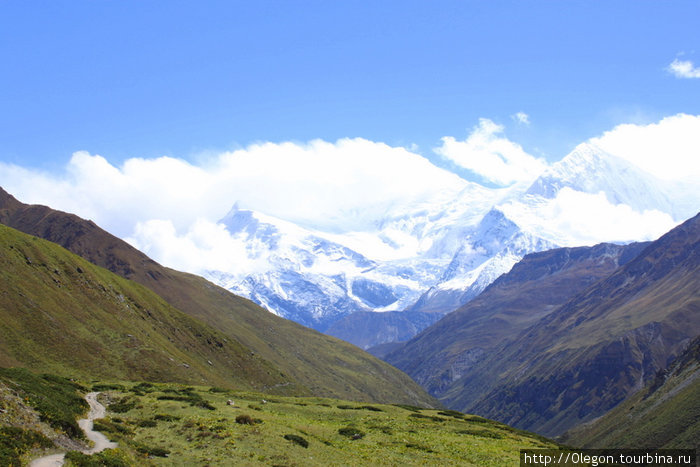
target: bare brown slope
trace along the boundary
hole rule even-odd
[[[199,319],[251,349],[276,366],[285,374],[311,390],[315,395],[357,400],[384,402],[400,402],[426,406],[435,404],[434,400],[405,374],[349,344],[273,315],[250,301],[234,295],[200,277],[163,267],[123,241],[101,229],[91,221],[43,206],[23,204],[0,188],[0,222],[27,233],[55,242],[80,256],[121,276],[135,281],[154,291],[172,305],[191,316]]]
[[[453,384],[442,399],[452,407],[469,411],[550,436],[558,435],[578,424],[600,416],[641,388],[700,332],[700,215],[696,215],[651,244],[634,259],[603,280],[590,287],[522,333],[515,341],[507,343]]]
[[[386,356],[385,360],[406,372],[431,393],[439,397],[457,380],[473,366],[488,356],[490,352],[505,341],[515,339],[519,333],[595,282],[609,275],[620,265],[637,255],[646,244],[635,244],[624,246],[609,244],[601,244],[593,247],[561,248],[528,255],[515,265],[510,272],[500,277],[479,296],[456,311],[449,314],[398,349]]]
[[[700,336],[663,371],[659,372],[651,383],[600,418],[590,423],[582,425],[566,433],[561,440],[569,445],[590,448],[677,448],[696,449],[700,448]]]

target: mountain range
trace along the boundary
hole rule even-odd
[[[559,247],[568,247],[608,242],[624,243],[651,240],[694,214],[700,195],[696,187],[672,185],[589,143],[583,143],[559,162],[550,166],[533,182],[500,189],[487,188],[467,181],[460,192],[392,208],[373,221],[372,227],[362,231],[332,232],[324,228],[298,224],[235,206],[219,221],[233,238],[245,245],[246,261],[223,269],[199,271],[209,280],[237,294],[248,298],[276,314],[366,347],[384,343],[395,335],[389,330],[382,330],[370,338],[358,327],[345,328],[343,318],[355,312],[427,312],[442,315],[456,309],[475,297],[527,254]],[[362,315],[368,329],[380,329],[387,320],[378,316]],[[632,220],[646,219],[644,225],[657,225],[653,233],[634,229]],[[406,314],[411,326],[420,331],[428,321]]]
[[[386,356],[386,360],[404,370],[450,408],[471,412],[550,436],[560,435],[570,428],[600,416],[644,387],[700,333],[700,218],[699,214],[650,243],[556,249],[527,256],[507,273],[492,283],[481,295],[447,316]]]

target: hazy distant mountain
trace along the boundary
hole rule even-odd
[[[391,342],[402,342],[408,340],[422,330],[439,320],[443,316],[438,313],[433,313],[406,311],[404,312],[356,312],[345,316],[332,324],[324,333],[347,341],[361,348],[367,350],[380,344]]]
[[[23,204],[0,188],[0,223],[54,242],[94,263],[142,285],[157,293],[168,305],[192,317],[204,327],[209,326],[234,345],[251,350],[245,355],[256,356],[254,360],[267,361],[278,373],[269,377],[284,384],[291,381],[299,391],[305,391],[309,394],[359,400],[392,402],[402,401],[410,404],[429,405],[435,402],[422,389],[401,372],[351,345],[273,315],[246,299],[237,296],[199,277],[163,267],[123,241],[109,234],[91,222],[74,215],[54,210],[44,206]],[[60,304],[59,295],[45,298]],[[16,305],[9,305],[7,312],[15,313]]]

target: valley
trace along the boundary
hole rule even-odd
[[[700,442],[700,41],[700,1],[396,1],[116,1],[0,2],[0,341],[0,467],[244,466],[292,467],[465,466],[583,465],[624,463],[697,459]]]
[[[0,416],[1,421],[21,431],[27,439],[43,440],[26,443],[12,451],[0,440],[0,460],[6,465],[17,465],[13,459],[25,461],[50,446],[52,440],[63,446],[72,446],[65,457],[73,466],[86,465],[90,462],[117,467],[131,465],[407,465],[517,465],[519,448],[559,448],[558,444],[539,436],[479,417],[455,412],[404,405],[368,404],[325,398],[278,396],[223,388],[166,383],[86,381],[73,382],[69,385],[77,402],[82,400],[79,394],[89,391],[99,391],[98,399],[108,407],[105,417],[94,420],[94,427],[118,445],[90,456],[79,453],[83,440],[69,441],[57,430],[46,425],[47,411],[41,406],[34,408],[39,392],[45,391],[50,384],[66,387],[67,379],[22,375],[0,371],[0,389],[7,388],[27,399],[30,403],[21,403],[6,396],[0,398],[5,411]],[[22,420],[34,418],[33,424]]]

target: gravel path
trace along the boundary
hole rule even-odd
[[[94,442],[94,446],[90,449],[82,451],[86,454],[92,454],[100,452],[103,450],[117,447],[117,443],[111,442],[106,436],[99,432],[93,430],[93,421],[104,417],[106,412],[105,407],[97,401],[98,392],[92,392],[87,394],[85,398],[91,408],[87,418],[78,420],[79,427],[85,432],[87,438]],[[34,460],[30,463],[30,467],[53,467],[62,466],[64,462],[65,453],[60,453],[39,458]]]

